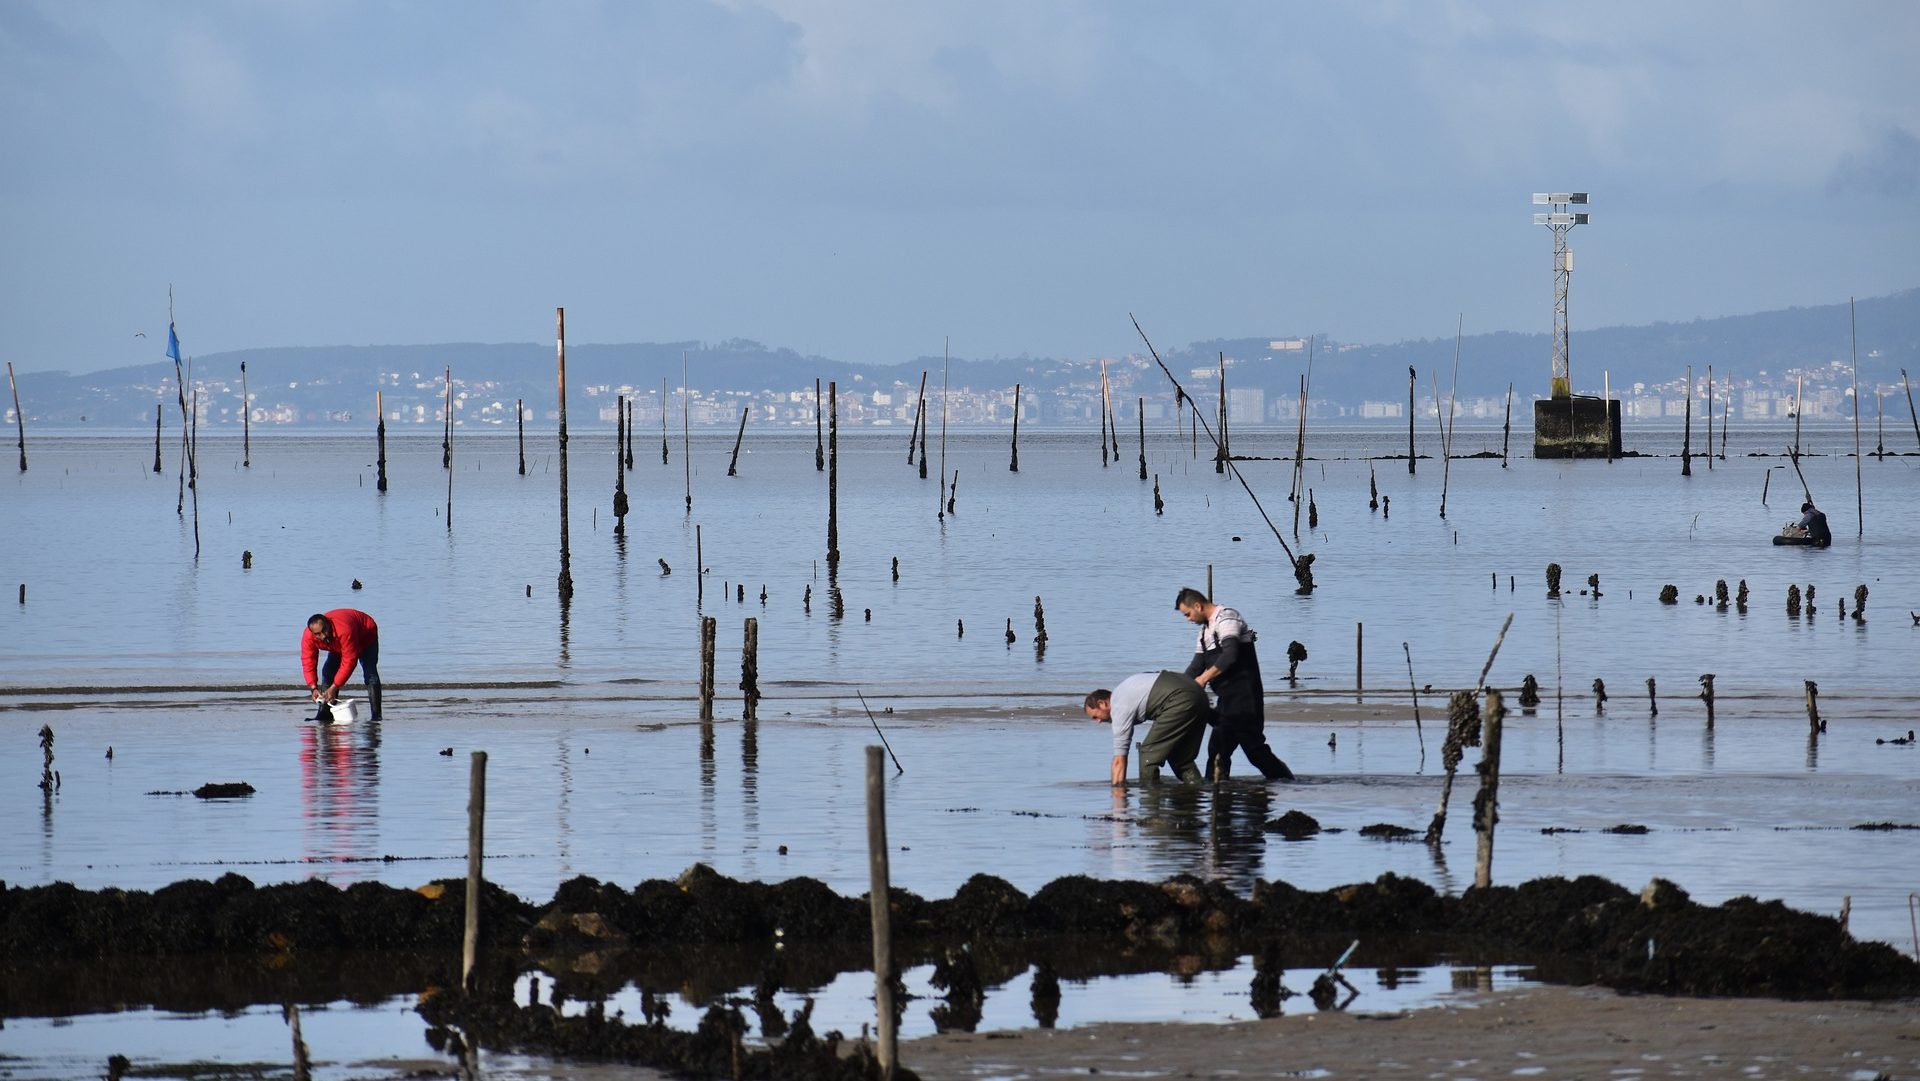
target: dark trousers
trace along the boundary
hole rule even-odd
[[[1217,711],[1214,721],[1214,728],[1208,742],[1208,776],[1221,779],[1229,773],[1231,758],[1236,748],[1244,753],[1248,761],[1270,780],[1289,780],[1294,776],[1291,770],[1269,747],[1264,736],[1264,718],[1261,712]]]
[[[358,666],[363,675],[368,694],[371,720],[381,720],[381,684],[377,668],[379,651],[377,636],[359,657]],[[328,652],[322,666],[320,684],[322,688],[332,686],[339,672],[341,657],[340,652]],[[323,702],[316,714],[316,719],[325,720],[331,716]]]

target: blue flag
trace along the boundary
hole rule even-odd
[[[178,363],[181,359],[179,344],[173,323],[169,323],[169,337],[166,355]]]

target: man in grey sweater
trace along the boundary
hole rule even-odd
[[[1180,781],[1199,783],[1203,778],[1196,762],[1211,709],[1202,690],[1192,679],[1174,671],[1131,675],[1111,689],[1095,689],[1084,699],[1083,708],[1087,718],[1112,725],[1114,741],[1109,783],[1117,787],[1125,782],[1127,760],[1136,728],[1151,722],[1151,731],[1141,746],[1140,774],[1143,781],[1157,780],[1160,764],[1169,764]]]

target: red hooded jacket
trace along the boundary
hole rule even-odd
[[[334,628],[334,642],[325,646],[315,638],[310,630],[303,630],[301,652],[305,683],[310,686],[318,686],[317,655],[321,649],[341,654],[340,665],[334,686],[335,690],[344,687],[365,650],[377,642],[378,627],[372,617],[358,610],[343,608],[324,613]]]

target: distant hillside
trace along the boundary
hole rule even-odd
[[[241,363],[257,409],[269,404],[281,411],[276,423],[309,423],[371,417],[375,389],[386,388],[389,406],[431,403],[447,366],[469,401],[481,406],[523,399],[541,416],[552,410],[556,360],[550,343],[253,348],[195,358],[195,379],[205,383],[208,423],[236,422]],[[1689,364],[1703,377],[1707,365],[1745,380],[1849,359],[1848,306],[1836,304],[1694,321],[1578,331],[1571,338],[1575,389],[1598,393],[1604,369],[1616,388],[1678,382]],[[702,398],[747,394],[765,401],[836,379],[844,394],[870,398],[871,392],[916,387],[923,369],[939,384],[941,359],[935,356],[893,366],[861,366],[739,339],[715,343],[683,342],[570,346],[569,389],[627,385],[641,392],[682,385],[683,360],[690,384]],[[150,422],[156,402],[174,413],[171,361],[84,374],[32,373],[18,377],[29,424],[125,426]],[[1354,408],[1364,400],[1404,401],[1407,367],[1418,369],[1421,398],[1431,395],[1433,373],[1450,383],[1455,343],[1446,339],[1357,346],[1314,338],[1313,398]],[[953,387],[1000,391],[1019,383],[1038,396],[1035,422],[1095,415],[1077,400],[1092,393],[1097,363],[1089,360],[954,358],[950,376]],[[1189,373],[1215,367],[1222,351],[1232,360],[1230,387],[1264,389],[1269,399],[1293,399],[1307,352],[1271,349],[1272,341],[1296,335],[1288,329],[1268,336],[1198,342],[1163,354],[1177,376],[1205,398],[1214,385]],[[1460,394],[1464,397],[1501,395],[1511,381],[1520,400],[1544,393],[1548,384],[1549,336],[1504,332],[1469,336],[1461,344]],[[1858,302],[1860,382],[1898,383],[1901,369],[1920,369],[1920,288]],[[1167,394],[1160,376],[1137,360],[1115,368],[1116,384],[1126,397]]]
[[[1574,331],[1569,344],[1571,368],[1577,392],[1599,394],[1603,373],[1609,373],[1616,392],[1637,382],[1652,384],[1682,381],[1688,364],[1704,379],[1707,364],[1743,380],[1850,359],[1848,307],[1845,303],[1687,322]],[[1449,338],[1343,348],[1322,339],[1316,342],[1312,396],[1354,403],[1366,399],[1404,400],[1408,366],[1416,368],[1422,395],[1430,395],[1432,373],[1437,372],[1443,389],[1451,382],[1455,343]],[[1460,390],[1462,395],[1501,395],[1510,381],[1519,399],[1547,394],[1551,359],[1549,334],[1496,333],[1466,336],[1461,343]],[[1898,382],[1902,367],[1920,375],[1920,288],[1857,302],[1860,382]],[[1177,371],[1215,364],[1218,353],[1244,360],[1230,372],[1230,384],[1261,386],[1271,394],[1297,395],[1303,354],[1273,354],[1265,337],[1195,343],[1168,360]]]

